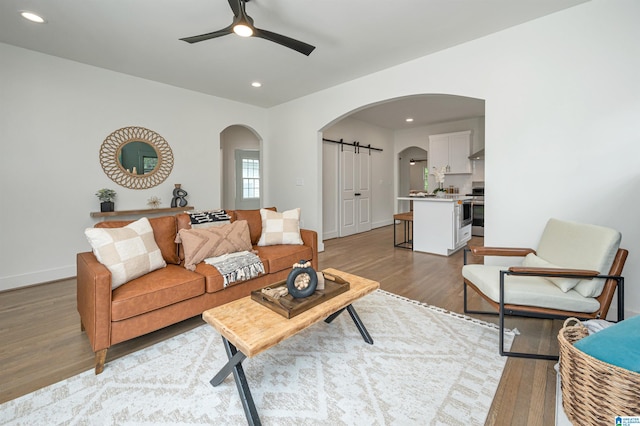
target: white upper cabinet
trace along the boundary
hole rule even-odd
[[[439,169],[445,165],[447,174],[468,174],[472,173],[472,167],[469,158],[471,146],[471,131],[459,132],[435,135],[429,136],[429,149],[428,153],[429,163],[429,172],[433,174],[434,168]]]

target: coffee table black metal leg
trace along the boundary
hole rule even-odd
[[[369,344],[373,344],[374,343],[364,324],[361,320],[357,313],[352,305],[348,305],[346,308],[365,342]]]
[[[330,323],[343,312],[346,308],[343,308],[335,312],[325,319],[324,321],[329,324]]]
[[[346,309],[349,313],[356,326],[366,343],[370,344],[374,343],[364,324],[361,320],[356,311],[354,307],[350,304],[345,308],[343,308],[335,312],[325,319],[325,323],[330,323]]]
[[[242,352],[238,351],[236,347],[227,340],[226,338],[222,337],[223,343],[229,360],[221,370],[212,378],[210,382],[213,386],[219,386],[229,374],[233,373],[243,408],[249,425],[252,426],[260,426],[261,424],[249,387],[248,383],[241,364],[246,357]]]

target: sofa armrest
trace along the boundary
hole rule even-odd
[[[303,241],[303,245],[310,247],[312,250],[312,254],[311,265],[313,269],[318,270],[318,249],[317,232],[312,230],[300,229],[300,234]]]
[[[503,256],[524,257],[530,253],[536,254],[535,250],[528,248],[518,248],[496,247],[472,246],[467,246],[473,255],[480,256]]]
[[[98,261],[92,252],[77,253],[77,308],[81,319],[82,325],[86,332],[94,352],[110,347],[111,323],[111,275],[108,269]]]

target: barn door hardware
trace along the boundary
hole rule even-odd
[[[359,141],[355,141],[351,143],[345,142],[341,138],[339,141],[323,138],[323,141],[340,144],[341,146],[341,151],[343,151],[344,145],[354,146],[354,152],[357,154],[361,153],[360,152],[360,148],[368,149],[369,151],[368,152],[370,156],[371,154],[371,150],[383,152],[383,149],[373,147],[369,144],[365,146],[366,145],[361,145]]]

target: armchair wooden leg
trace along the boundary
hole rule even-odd
[[[106,359],[107,349],[103,349],[98,351],[95,353],[95,374],[97,375],[103,372]]]

